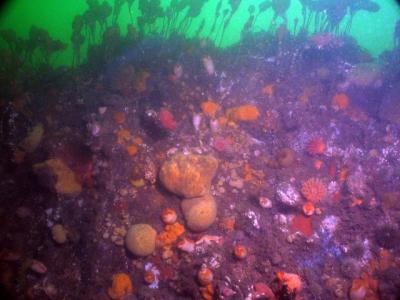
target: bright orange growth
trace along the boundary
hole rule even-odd
[[[198,272],[197,277],[199,282],[202,286],[206,286],[212,283],[213,279],[213,272],[208,267],[204,266],[202,266]]]
[[[148,284],[150,285],[151,284],[156,280],[156,277],[153,271],[149,270],[151,271],[146,271],[144,275],[144,281]]]
[[[125,122],[126,118],[125,113],[123,112],[115,112],[113,115],[113,117],[114,121],[118,124],[123,124]]]
[[[314,203],[319,201],[325,197],[326,193],[326,189],[324,184],[323,184],[321,180],[315,178],[311,178],[304,182],[301,191],[304,197],[309,201]]]
[[[379,257],[376,259],[372,259],[368,264],[368,268],[371,272],[380,271],[384,271],[388,269],[388,268],[395,267],[396,265],[396,259],[392,253],[388,250],[384,249],[381,249],[379,253]]]
[[[349,98],[346,94],[342,93],[337,93],[339,94],[335,94],[332,99],[332,107],[337,110],[344,110],[348,108],[349,104]]]
[[[130,156],[135,156],[133,155],[137,154],[138,150],[139,150],[137,146],[134,144],[127,146],[126,149],[127,151]]]
[[[274,84],[268,84],[264,86],[262,90],[262,93],[270,98],[273,96],[274,92]]]
[[[313,203],[308,201],[308,202],[305,203],[302,208],[303,212],[306,216],[310,216],[313,215],[315,211],[315,207]]]
[[[244,181],[251,181],[253,177],[253,170],[249,164],[245,164],[244,169]]]
[[[350,207],[354,207],[359,206],[363,204],[363,200],[359,198],[355,197],[352,197],[352,201]]]
[[[172,130],[176,130],[177,126],[177,123],[172,113],[166,108],[161,108],[159,112],[159,119],[161,124],[165,129]]]
[[[227,114],[228,118],[234,121],[253,121],[257,120],[260,115],[260,113],[257,107],[253,105],[247,104],[248,105],[244,105],[227,110]]]
[[[326,149],[326,145],[324,141],[321,137],[316,137],[312,139],[311,139],[307,145],[306,150],[308,153],[313,155],[320,154],[324,154]]]
[[[201,108],[204,114],[211,118],[214,118],[216,114],[220,109],[220,105],[212,101],[206,101],[201,103]]]
[[[236,245],[233,252],[235,257],[239,259],[243,259],[247,257],[248,251],[246,247],[242,245]]]
[[[378,294],[378,281],[370,277],[367,273],[363,273],[360,278],[354,279],[350,290],[350,298],[353,299],[379,300],[380,298]]]
[[[108,294],[110,298],[114,300],[118,300],[129,295],[132,295],[133,291],[133,286],[130,278],[127,274],[123,273],[116,273],[112,278],[112,285],[108,290]]]
[[[299,292],[302,288],[302,284],[300,276],[296,274],[290,273],[288,273],[280,271],[281,272],[277,272],[277,278],[281,284],[286,286],[289,293]]]
[[[298,215],[293,218],[291,226],[294,231],[298,231],[305,235],[306,237],[310,237],[313,233],[312,222],[312,218],[310,218],[300,215]]]
[[[222,116],[218,118],[218,125],[222,127],[226,125],[228,123],[228,119],[224,116]]]
[[[117,132],[117,143],[120,144],[124,144],[128,142],[129,142],[132,137],[130,132],[129,131],[125,129],[122,129]]]
[[[347,166],[343,166],[345,167],[342,167],[338,175],[338,180],[342,182],[346,181],[348,177],[349,173],[349,168]]]
[[[185,230],[184,226],[177,222],[175,223],[166,225],[163,232],[160,233],[157,238],[158,243],[162,246],[169,246],[177,241],[177,240],[185,231]]]
[[[317,170],[321,169],[322,165],[323,165],[323,161],[322,161],[318,159],[316,160],[315,160],[313,164],[315,169]]]
[[[215,294],[214,288],[212,284],[209,284],[203,287],[200,287],[199,290],[203,300],[213,300],[214,298],[214,292]]]
[[[222,229],[228,232],[231,232],[235,230],[235,226],[236,220],[234,217],[227,217],[223,219],[221,225]]]

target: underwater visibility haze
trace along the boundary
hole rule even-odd
[[[57,0],[13,0],[2,5],[0,16],[0,299],[93,299],[100,300],[165,299],[306,300],[310,299],[400,300],[400,5],[393,0]]]

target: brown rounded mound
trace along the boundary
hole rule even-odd
[[[193,231],[203,231],[207,229],[212,225],[216,218],[217,212],[217,205],[215,200],[210,194],[205,196],[191,199],[186,199],[181,202],[181,208],[187,224],[187,227]]]
[[[197,155],[191,154],[187,155],[181,154],[176,154],[162,165],[159,176],[162,183],[169,191],[185,198],[190,198],[199,197],[207,194],[210,188],[212,180],[216,172],[218,165],[217,159],[210,155]]]
[[[146,256],[152,254],[155,248],[157,232],[153,227],[147,224],[136,224],[131,226],[128,231],[126,236],[125,243],[127,249],[132,253],[137,256]]]

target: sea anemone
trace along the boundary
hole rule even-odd
[[[130,278],[127,274],[123,273],[116,273],[112,278],[112,285],[108,290],[108,294],[111,299],[116,299],[114,300],[120,299],[126,296],[132,295],[133,291],[133,286]]]
[[[197,277],[199,282],[202,286],[206,286],[211,283],[212,283],[213,279],[213,273],[211,270],[211,269],[204,265],[203,264],[198,272]]]
[[[324,154],[326,149],[326,145],[324,141],[321,137],[315,137],[310,140],[306,147],[306,151],[310,154],[315,155],[320,154]]]
[[[233,252],[235,257],[238,259],[243,259],[247,257],[248,251],[246,247],[242,245],[235,245],[234,250]]]
[[[313,203],[308,201],[308,202],[305,203],[302,208],[303,212],[306,216],[310,216],[313,215],[315,211],[315,207]]]
[[[153,284],[156,280],[156,275],[153,270],[149,270],[144,273],[144,278],[143,278],[146,284],[147,283],[149,285]]]
[[[300,276],[296,274],[290,273],[288,273],[280,271],[281,272],[277,272],[277,278],[281,284],[285,286],[287,289],[289,293],[293,293],[298,292],[302,289],[302,284]]]
[[[176,211],[170,208],[166,208],[162,213],[161,217],[163,222],[166,224],[171,224],[175,223],[177,219],[177,215]]]
[[[177,129],[177,123],[173,115],[169,110],[165,108],[161,108],[159,112],[159,119],[162,126],[164,128],[168,130],[173,131]]]
[[[209,100],[210,101],[205,101],[201,103],[201,108],[204,114],[211,118],[214,118],[216,114],[219,110],[220,109],[220,105],[214,102]]]
[[[274,88],[274,84],[268,84],[264,86],[262,90],[262,93],[270,98],[273,96],[275,87]]]
[[[123,112],[115,112],[113,115],[113,117],[114,121],[118,124],[123,124],[125,122],[126,118],[125,113]]]
[[[316,178],[311,178],[306,181],[303,184],[301,191],[304,197],[309,201],[314,203],[319,201],[325,197],[326,193],[326,188],[322,181]]]
[[[344,110],[348,108],[349,104],[349,98],[346,94],[342,93],[337,93],[339,94],[335,94],[332,99],[332,107],[336,110]]]

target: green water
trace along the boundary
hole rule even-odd
[[[72,48],[70,42],[72,31],[71,25],[74,17],[78,14],[82,14],[88,7],[85,0],[74,0],[70,1],[60,0],[16,0],[8,2],[4,8],[0,20],[0,28],[13,28],[20,37],[27,37],[32,24],[47,30],[51,36],[68,44],[67,50],[56,54],[51,63],[58,65],[70,65],[72,60]],[[375,0],[381,7],[379,11],[375,13],[363,11],[357,13],[353,21],[353,25],[350,34],[356,38],[360,46],[368,50],[372,55],[377,56],[384,51],[393,48],[393,34],[396,21],[400,19],[399,5],[393,0]],[[218,37],[215,42],[222,47],[230,46],[240,41],[240,32],[249,17],[248,6],[252,4],[256,6],[263,0],[242,0],[238,10],[233,16],[222,41]],[[201,14],[193,21],[185,34],[191,38],[204,20],[204,27],[199,37],[215,39],[215,34],[210,36],[210,30],[214,21],[215,9],[219,1],[215,0],[209,0],[203,7]],[[302,6],[298,0],[292,0],[287,16],[289,29],[293,28],[294,20],[299,17],[299,24],[302,18]],[[269,9],[258,17],[252,31],[264,31],[270,28],[273,12]],[[126,33],[127,24],[131,23],[131,17],[128,11],[126,2],[118,19],[122,34]],[[141,13],[138,8],[138,1],[135,0],[131,9],[133,24],[137,27],[137,18]],[[162,5],[163,9],[168,8],[171,0],[163,0]],[[157,20],[155,27],[161,30],[161,20]],[[228,7],[228,0],[223,0],[222,9]],[[187,11],[183,11],[180,16],[181,21]],[[111,5],[115,1],[108,0]],[[278,23],[283,21],[278,18]],[[98,35],[97,42],[100,39]]]

